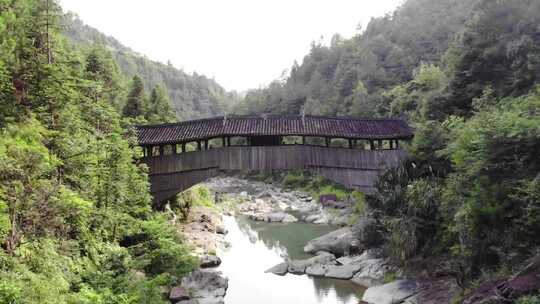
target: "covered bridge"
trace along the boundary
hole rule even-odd
[[[403,119],[369,119],[311,116],[263,116],[254,117],[220,117],[167,124],[137,126],[138,143],[144,150],[144,161],[149,167],[150,173],[151,191],[157,201],[171,197],[175,194],[223,171],[233,171],[305,169],[311,170],[347,187],[371,192],[380,172],[389,167],[397,165],[406,156],[404,151],[400,149],[400,141],[412,139],[414,133]]]

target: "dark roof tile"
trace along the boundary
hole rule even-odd
[[[251,117],[237,116],[235,117],[220,117],[187,121],[177,123],[157,125],[147,125],[137,126],[138,139],[139,145],[153,145],[193,141],[201,139],[228,136],[273,135],[286,136],[290,135],[309,136],[326,136],[346,138],[365,139],[411,138],[413,134],[412,130],[404,120],[391,118],[385,119],[366,119],[339,117],[302,116],[273,116]]]

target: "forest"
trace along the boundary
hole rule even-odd
[[[136,145],[134,124],[163,123],[231,113],[257,115],[262,113],[405,118],[415,130],[415,138],[404,146],[411,158],[398,169],[386,172],[377,185],[378,194],[366,197],[367,207],[382,227],[385,254],[404,269],[417,266],[418,259],[426,265],[435,265],[456,278],[465,295],[484,281],[511,275],[540,251],[540,31],[540,0],[408,0],[392,13],[372,20],[358,35],[347,40],[335,34],[329,46],[314,42],[301,63],[294,63],[285,79],[274,81],[266,87],[248,91],[242,98],[206,76],[186,73],[167,64],[152,61],[86,25],[74,14],[65,14],[55,0],[0,0],[0,303],[166,303],[159,287],[174,285],[198,264],[182,237],[168,223],[168,215],[152,206],[146,167],[138,162],[143,152]],[[519,303],[540,303],[540,297],[524,297]]]
[[[443,1],[409,0],[391,14],[372,20],[361,34],[350,39],[343,39],[336,35],[328,47],[315,42],[301,64],[295,63],[286,79],[273,82],[267,88],[251,90],[235,109],[237,113],[305,114],[374,117],[404,117],[415,129],[415,138],[405,147],[412,157],[399,171],[389,171],[378,183],[379,194],[368,198],[368,204],[384,228],[386,241],[385,250],[398,263],[405,267],[417,258],[437,264],[442,260],[444,271],[454,274],[464,289],[471,288],[480,281],[511,274],[539,250],[540,216],[540,14],[540,2],[532,0],[447,0]]]

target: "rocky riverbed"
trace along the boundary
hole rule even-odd
[[[206,184],[216,195],[218,209],[197,207],[193,209],[187,221],[182,225],[181,229],[187,241],[195,247],[195,253],[201,258],[201,268],[183,279],[181,284],[171,290],[170,299],[172,303],[227,303],[226,293],[229,287],[229,278],[220,271],[224,269],[238,281],[238,272],[244,271],[246,278],[241,278],[239,284],[248,284],[264,273],[276,275],[274,285],[279,285],[278,280],[282,280],[290,285],[297,284],[294,275],[303,275],[311,279],[344,281],[357,286],[358,291],[368,287],[361,299],[367,303],[437,303],[436,298],[442,303],[449,302],[452,295],[448,290],[457,290],[454,282],[444,278],[440,282],[404,279],[384,284],[385,275],[400,271],[384,257],[380,248],[381,240],[376,223],[372,218],[354,215],[350,206],[341,202],[329,202],[323,207],[308,194],[297,191],[286,190],[276,185],[230,177],[210,179]],[[334,230],[297,245],[304,253],[300,259],[294,257],[286,250],[280,253],[274,266],[270,265],[256,272],[245,272],[245,268],[218,267],[221,263],[221,254],[227,255],[231,247],[235,246],[238,236],[231,238],[236,240],[229,243],[227,235],[227,226],[223,222],[223,215],[241,217],[266,225],[285,225],[306,223],[305,225],[334,225]],[[250,248],[266,237],[262,234],[269,228],[278,226],[269,226],[258,233],[248,226],[238,228],[248,236],[249,242],[243,252],[238,253],[239,261],[234,262],[233,258],[229,258],[229,263],[238,263],[243,267],[255,267],[242,264],[242,259],[254,259],[272,260],[268,258],[249,256]],[[234,303],[249,303],[243,300],[250,297],[239,295],[237,291],[234,295]],[[341,303],[356,303],[360,299],[350,302],[350,296],[337,301]],[[266,244],[269,249],[282,246],[278,238],[275,244]],[[268,282],[271,277],[259,277],[260,281]],[[289,303],[289,298],[284,297],[279,303]],[[316,300],[321,304],[325,300]],[[267,303],[275,303],[267,299]],[[228,262],[224,261],[226,267]]]

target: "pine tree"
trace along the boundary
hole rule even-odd
[[[144,115],[146,110],[145,99],[145,95],[143,82],[141,78],[136,74],[133,78],[127,100],[127,102],[123,110],[123,115],[130,117],[136,117]]]
[[[157,84],[152,90],[150,98],[148,119],[152,122],[157,123],[171,122],[175,120],[175,115],[171,107],[168,95],[163,87]]]

